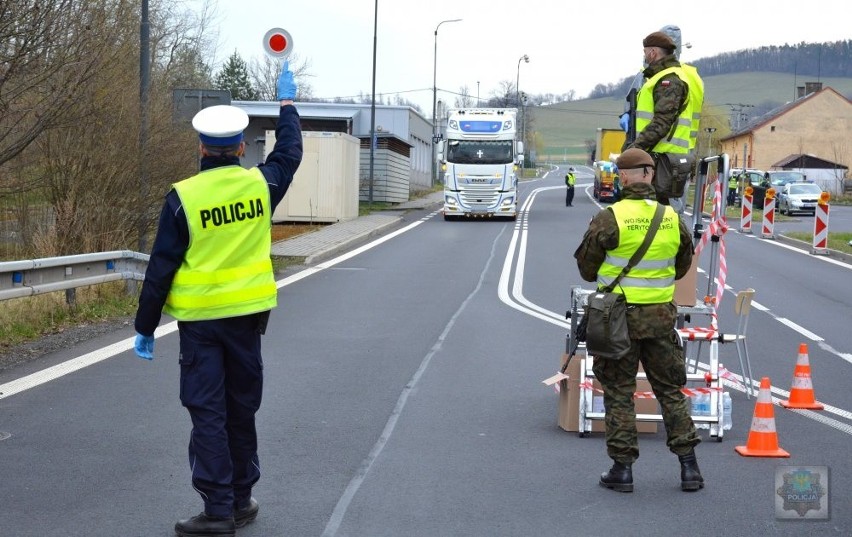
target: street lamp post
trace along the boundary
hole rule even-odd
[[[519,71],[521,62],[529,63],[529,55],[525,54],[520,57],[518,61],[516,81],[516,100],[519,105],[520,103],[519,79]]]
[[[432,114],[433,126],[432,163],[433,176],[432,180],[433,184],[437,184],[436,148],[437,140],[437,88],[436,84],[437,64],[437,40],[438,30],[442,24],[461,21],[461,19],[442,20],[436,27],[434,33],[434,45],[433,68],[433,116]]]
[[[521,103],[519,85],[519,76],[520,66],[521,62],[529,63],[529,56],[525,54],[519,58],[517,67],[516,86],[516,100],[517,104],[521,110],[521,118],[522,124],[525,128],[525,111]],[[524,152],[526,152],[525,129],[522,129],[522,140],[524,143]]]

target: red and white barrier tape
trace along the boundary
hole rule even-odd
[[[712,392],[718,392],[724,389],[721,387],[701,387],[689,388],[683,387],[680,391],[689,396],[701,394],[708,394]],[[591,380],[587,379],[579,384],[579,387],[585,390],[593,391],[595,393],[604,394],[603,390],[595,386]],[[653,391],[642,391],[640,392],[634,392],[634,399],[651,399],[655,398]]]

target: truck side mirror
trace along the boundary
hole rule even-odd
[[[524,152],[524,145],[523,141],[519,141],[517,142],[516,143],[516,154],[523,156]]]

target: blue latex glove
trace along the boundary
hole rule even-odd
[[[619,120],[621,128],[626,132],[628,131],[629,125],[629,113],[625,113],[621,115]]]
[[[153,360],[154,342],[155,341],[154,336],[147,336],[137,333],[134,345],[134,350],[138,357],[149,360]]]
[[[285,61],[280,75],[277,82],[277,96],[278,100],[291,100],[295,99],[297,88],[292,71],[289,70],[289,61]]]

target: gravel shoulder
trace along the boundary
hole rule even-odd
[[[124,329],[133,324],[133,317],[125,316],[94,323],[88,323],[65,328],[61,331],[43,336],[35,340],[9,347],[4,346],[0,347],[0,371],[7,370],[19,365],[33,361],[53,352],[73,346],[80,343],[108,333]]]

